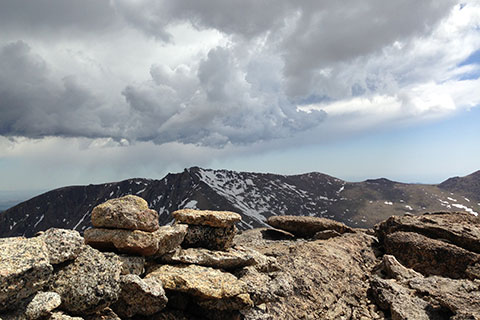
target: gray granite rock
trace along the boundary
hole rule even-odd
[[[182,209],[171,213],[177,223],[180,223],[192,225],[200,225],[214,227],[228,228],[241,220],[241,216],[237,213],[228,211],[199,210],[194,209]]]
[[[156,278],[141,279],[138,275],[126,275],[121,277],[120,285],[121,289],[119,300],[111,306],[115,312],[122,317],[131,317],[135,315],[151,316],[165,308],[168,300],[165,294],[161,281]]]
[[[34,320],[46,317],[50,315],[52,311],[61,305],[61,299],[60,295],[54,292],[38,292],[32,300],[27,306],[25,311],[25,315],[26,319],[30,320]]]
[[[188,230],[188,226],[184,224],[176,224],[172,226],[161,226],[158,230],[154,232],[155,238],[158,244],[158,249],[155,256],[160,256],[177,248],[183,242]]]
[[[182,247],[200,247],[213,250],[225,250],[231,247],[235,235],[237,231],[236,227],[232,226],[228,228],[213,227],[207,226],[193,225],[189,225],[187,233],[182,244]]]
[[[61,229],[55,228],[51,228],[46,231],[39,236],[46,243],[47,251],[48,249],[49,259],[51,264],[57,264],[62,263],[69,260],[75,259],[78,255],[82,248],[84,244],[84,240],[78,232],[74,230]]]
[[[26,298],[32,295],[41,289],[51,279],[53,268],[49,262],[49,258],[47,248],[43,240],[38,238],[32,238],[28,239],[20,237],[15,238],[6,238],[0,239],[0,312],[9,310],[13,310]]]
[[[73,314],[91,314],[103,309],[117,300],[120,289],[119,284],[121,266],[121,262],[117,259],[108,258],[100,252],[86,245],[84,249],[74,262],[59,270],[55,275],[49,290],[59,293],[62,299],[62,309]]]

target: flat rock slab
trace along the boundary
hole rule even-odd
[[[39,236],[46,244],[50,262],[52,264],[57,264],[62,263],[66,261],[75,259],[78,255],[82,248],[84,244],[84,240],[81,236],[78,231],[65,229],[51,228],[46,231]]]
[[[239,280],[232,274],[208,267],[193,265],[164,265],[155,269],[146,276],[147,279],[153,277],[158,279],[162,282],[165,289],[185,293],[194,297],[196,303],[208,309],[231,310],[238,310],[252,307],[253,303],[248,294],[248,289],[245,283]]]
[[[164,309],[168,300],[165,294],[161,281],[154,277],[143,279],[135,275],[127,275],[121,277],[120,285],[121,289],[119,300],[112,306],[113,310],[122,317],[127,317],[129,318],[136,315],[150,316]]]
[[[177,248],[183,242],[188,230],[188,226],[183,224],[177,224],[172,226],[163,226],[158,229],[155,233],[155,237],[158,242],[158,251],[156,252],[156,256],[160,256]]]
[[[412,232],[418,233],[431,238],[448,240],[451,243],[470,251],[475,252],[480,254],[480,218],[467,213],[457,212],[439,212],[441,213],[427,214],[420,216],[393,216],[381,223],[375,226],[375,231],[380,242],[382,242],[386,235],[397,231]]]
[[[93,228],[85,231],[84,233],[85,243],[100,250],[111,250],[116,249],[121,252],[145,256],[151,256],[157,253],[158,249],[158,241],[153,232],[148,232],[137,230],[109,229],[97,228]]]
[[[227,211],[197,210],[193,209],[182,209],[176,211],[172,213],[172,215],[178,223],[182,223],[192,225],[200,225],[214,227],[219,227],[226,228],[230,227],[241,220],[241,216],[238,213]]]
[[[51,277],[53,272],[53,268],[49,262],[49,255],[45,244],[42,239],[17,237],[18,238],[6,238],[0,239],[0,311],[15,310],[18,304],[24,299],[32,295],[41,289],[48,282]]]
[[[466,250],[455,245],[438,240],[429,238],[420,234],[409,232],[395,232],[386,236],[384,241],[385,253],[393,255],[405,266],[413,269],[425,275],[440,275],[453,278],[468,278],[467,268],[472,265],[480,261],[480,255],[474,253]]]
[[[200,247],[213,250],[226,250],[232,246],[233,240],[237,230],[235,226],[232,226],[228,228],[219,227],[215,227],[196,225],[189,225],[187,233],[182,243],[182,247]]]
[[[137,196],[129,195],[123,197],[109,200],[95,207],[92,211],[91,217],[93,226],[101,228],[114,228],[134,230],[153,231],[157,230],[159,228],[159,224],[158,220],[159,216],[155,210],[149,209],[148,204],[145,200]]]
[[[299,237],[312,237],[318,232],[326,230],[333,230],[341,234],[348,232],[354,232],[351,228],[342,223],[332,220],[318,217],[296,216],[272,216],[267,219],[267,223],[271,226],[294,234]]]
[[[107,258],[104,254],[86,245],[80,255],[70,264],[61,269],[56,273],[50,286],[50,290],[59,293],[62,299],[62,304],[61,309],[73,314],[92,314],[107,307],[118,299],[121,264],[119,260],[111,258]]]
[[[186,249],[179,249],[169,254],[164,255],[161,259],[162,262],[169,263],[174,263],[193,264],[222,269],[236,269],[251,265],[256,264],[254,256],[246,252],[233,249],[230,249],[226,251],[214,251],[202,248],[190,248]]]

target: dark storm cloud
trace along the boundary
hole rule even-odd
[[[71,37],[81,33],[86,34],[112,28],[118,20],[114,9],[110,4],[110,0],[88,0],[76,1],[54,0],[0,0],[0,29],[5,33],[11,33],[22,37],[31,35],[52,37],[67,36]]]
[[[357,77],[366,84],[373,75],[354,75],[338,69],[357,60],[362,61],[398,41],[407,42],[412,38],[427,35],[438,22],[449,13],[454,2],[447,0],[404,1],[398,2],[371,0],[348,3],[338,1],[236,0],[135,1],[125,0],[92,0],[76,1],[54,0],[0,0],[0,24],[3,34],[0,38],[0,135],[35,137],[53,136],[104,137],[162,143],[176,142],[222,147],[230,143],[240,145],[293,136],[318,126],[327,115],[322,111],[303,112],[297,108],[299,104],[331,99],[350,98],[352,83],[351,78]],[[157,62],[142,70],[147,75],[142,77],[124,77],[120,85],[111,60],[121,65],[120,69],[136,68],[135,59],[121,59],[128,55],[121,50],[156,50],[165,44],[176,45],[171,28],[186,23],[199,30],[218,30],[226,40],[216,48],[200,49],[188,60],[173,66]],[[97,69],[70,68],[69,63],[57,64],[55,50],[71,50],[69,41],[81,43],[78,55],[83,54],[88,61],[100,65]],[[102,88],[106,88],[104,97],[81,73],[95,72],[100,69]],[[371,85],[358,86],[357,94],[381,87],[382,78]],[[107,55],[102,49],[121,42],[118,52],[113,47]],[[131,44],[142,42],[145,46],[140,49]]]
[[[39,137],[56,135],[61,136],[78,136],[95,137],[115,134],[114,130],[106,129],[101,118],[101,112],[98,108],[99,101],[78,83],[73,76],[64,78],[61,82],[57,84],[49,78],[49,70],[44,60],[33,52],[25,42],[19,41],[0,47],[0,134],[7,136],[22,136],[38,138]]]

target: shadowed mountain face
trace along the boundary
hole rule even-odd
[[[131,179],[119,182],[94,185],[65,187],[48,192],[17,205],[0,214],[0,237],[23,235],[30,236],[39,231],[54,227],[68,228],[82,231],[90,226],[90,214],[93,207],[109,199],[131,194],[137,195],[147,200],[149,206],[160,213],[160,224],[166,224],[172,221],[170,213],[181,208],[191,208],[235,211],[242,215],[242,222],[237,226],[242,229],[265,226],[265,219],[272,215],[298,215],[328,217],[355,227],[370,227],[392,215],[419,214],[428,211],[466,211],[476,215],[480,210],[480,171],[465,177],[451,178],[438,185],[405,184],[383,179],[374,179],[356,183],[351,183],[320,173],[310,173],[290,176],[217,170],[207,170],[194,167],[177,174],[169,174],[161,180],[139,179]]]

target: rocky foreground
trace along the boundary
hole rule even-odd
[[[350,228],[338,222],[322,218],[281,216],[271,217],[268,222],[273,228],[252,229],[238,234],[235,226],[241,218],[237,213],[220,211],[180,210],[174,213],[174,225],[158,226],[158,213],[150,209],[140,197],[129,196],[108,201],[92,210],[92,229],[86,230],[83,238],[76,230],[50,229],[32,238],[0,238],[0,319],[257,319],[480,319],[480,219],[466,213],[437,213],[418,216],[394,216],[376,226],[374,230]]]

